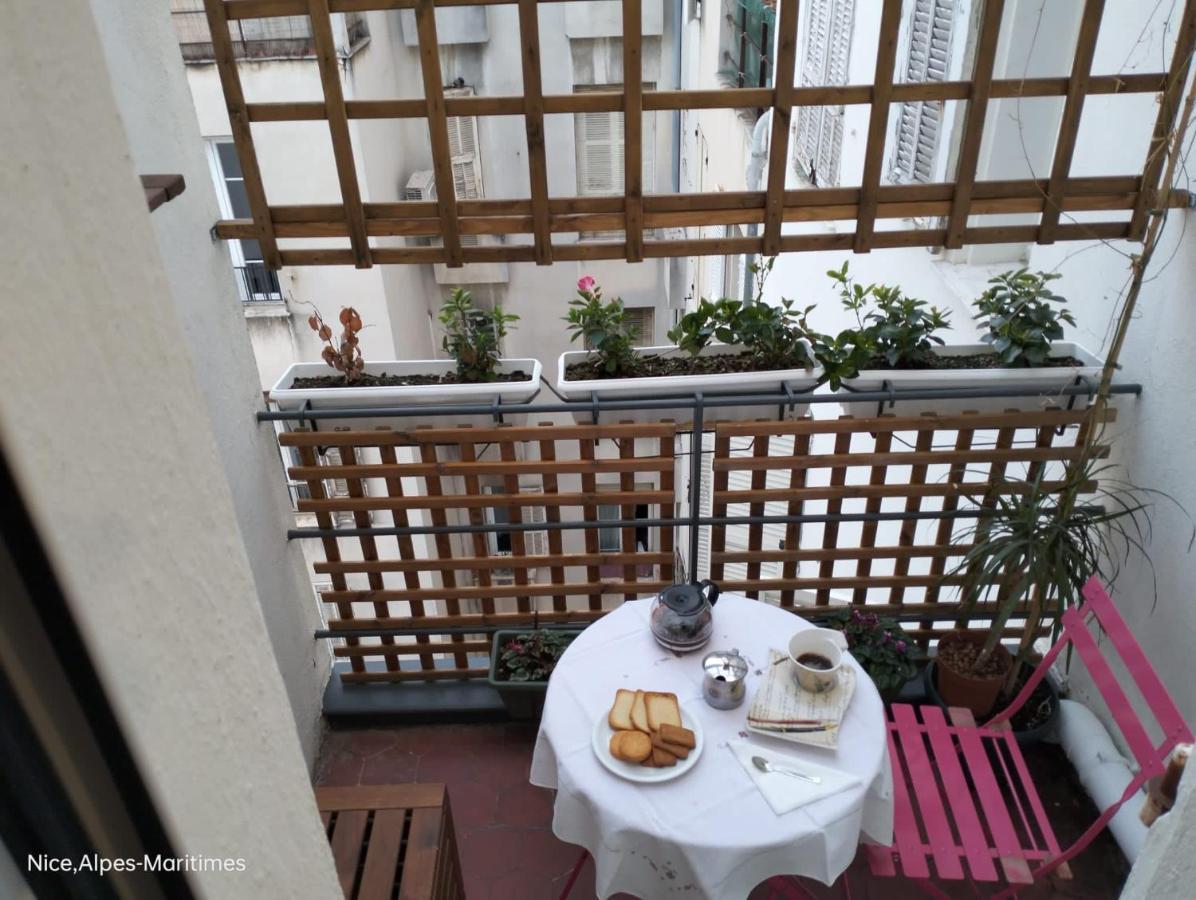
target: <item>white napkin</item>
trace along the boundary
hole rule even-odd
[[[742,740],[729,742],[728,746],[777,815],[782,815],[810,802],[821,799],[860,784],[859,779],[852,775],[812,763],[803,758],[793,757]],[[757,769],[752,762],[752,756],[762,756],[775,766],[786,767],[822,778],[821,783],[816,784],[777,772],[766,773]]]

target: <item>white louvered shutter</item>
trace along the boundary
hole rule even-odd
[[[847,81],[851,39],[854,21],[854,0],[813,0],[807,4],[807,24],[800,77],[802,86],[845,85]],[[798,113],[795,159],[801,170],[820,186],[838,185],[843,132],[843,105],[830,106],[802,106]]]
[[[948,79],[957,0],[914,0],[905,75],[905,82],[942,82]],[[902,103],[897,118],[896,145],[892,164],[891,177],[893,181],[927,183],[933,181],[941,135],[944,102],[940,101],[913,101]]]
[[[578,194],[582,196],[621,195],[625,188],[625,126],[623,112],[585,112],[575,114],[575,132]],[[643,113],[641,142],[642,152],[642,190],[646,193],[654,189],[655,113]],[[623,85],[577,86],[577,93],[607,92],[622,92]],[[583,233],[584,238],[622,238],[622,231]],[[654,89],[655,84],[645,84],[643,89]]]
[[[455,196],[457,200],[470,200],[481,199],[484,195],[479,147],[477,118],[473,116],[447,118],[448,137]],[[477,234],[461,234],[460,241],[462,246],[477,246],[480,242]],[[446,91],[446,96],[472,96],[473,91],[470,87]]]

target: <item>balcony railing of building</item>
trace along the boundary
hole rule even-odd
[[[316,48],[310,16],[295,15],[282,17],[235,20],[228,23],[234,59],[298,59],[315,57]],[[171,0],[171,11],[176,34],[184,60],[188,62],[213,62],[216,57],[203,0]],[[346,13],[343,18],[346,29],[346,52],[356,48],[368,37],[368,26],[363,13]]]
[[[1052,487],[1117,409],[1087,402],[1097,385],[1080,380],[1059,394],[1008,411],[893,415],[884,408],[894,402],[1004,398],[1027,396],[1014,389],[886,390],[850,396],[868,411],[861,417],[815,418],[794,412],[842,400],[842,395],[784,393],[536,404],[415,406],[385,409],[268,411],[258,418],[293,422],[279,442],[300,461],[287,474],[309,486],[298,510],[315,515],[316,527],[290,528],[288,538],[319,541],[316,576],[327,581],[328,625],[315,636],[333,640],[345,683],[461,680],[482,677],[487,673],[490,633],[499,628],[583,626],[623,601],[651,595],[677,580],[711,577],[723,587],[815,619],[845,601],[896,617],[923,648],[950,627],[987,628],[991,605],[960,610],[957,565],[997,498],[1040,474]],[[681,421],[594,423],[647,411],[682,408]],[[530,413],[574,416],[578,424],[513,424]],[[753,407],[768,419],[725,420],[726,411]],[[411,417],[443,417],[446,427],[409,427]],[[493,427],[457,427],[465,418],[492,417]],[[1138,385],[1112,385],[1112,394],[1137,393]],[[1012,619],[1006,634],[1020,636],[1025,622]],[[345,483],[345,492],[327,493],[329,478]]]
[[[239,292],[244,303],[277,302],[283,299],[277,273],[268,269],[261,262],[251,262],[233,268],[237,279]]]

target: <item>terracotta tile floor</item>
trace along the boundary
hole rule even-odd
[[[580,848],[558,841],[551,832],[552,794],[527,782],[536,729],[534,724],[493,724],[413,726],[362,730],[333,730],[326,737],[318,768],[318,783],[326,785],[386,784],[408,782],[444,782],[449,788],[468,900],[552,900],[560,894],[580,854]],[[1066,845],[1096,814],[1058,747],[1043,745],[1028,752],[1026,757],[1061,842]],[[833,888],[798,879],[775,879],[754,889],[749,900],[803,900],[827,898],[877,898],[883,900],[932,896],[915,884],[899,879],[873,878],[861,856]],[[1129,867],[1107,832],[1073,864],[1073,881],[1043,884],[1020,894],[1024,897],[1117,898]],[[987,897],[992,891],[967,882],[936,882],[941,898]],[[593,864],[587,861],[570,895],[571,900],[595,900]]]

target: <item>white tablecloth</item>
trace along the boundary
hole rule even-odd
[[[551,678],[531,769],[531,783],[556,790],[553,831],[561,840],[585,847],[595,859],[597,892],[601,899],[621,891],[649,900],[666,897],[743,899],[759,883],[776,874],[797,874],[831,884],[850,865],[862,837],[886,846],[892,842],[892,791],[882,702],[871,680],[857,666],[858,684],[835,751],[812,748],[752,733],[747,740],[773,752],[811,760],[860,777],[860,785],[777,817],[733,755],[727,743],[746,737],[745,716],[771,647],[783,648],[794,631],[811,626],[793,613],[735,595],[723,595],[714,608],[714,636],[704,649],[679,657],[655,644],[648,627],[649,600],[628,602],[589,627],[568,649]],[[590,742],[595,719],[606,715],[618,687],[675,692],[687,711],[699,715],[707,746],[692,771],[663,784],[633,784],[607,771],[595,757]],[[746,702],[736,710],[718,711],[701,699],[701,659],[709,650],[738,648],[750,663]]]

